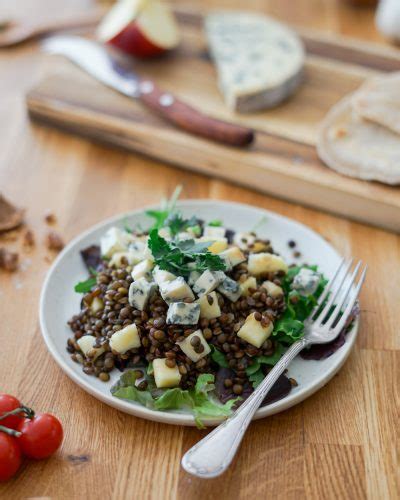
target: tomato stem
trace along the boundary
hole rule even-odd
[[[11,436],[15,437],[19,437],[23,434],[22,433],[13,429],[11,429],[7,427],[0,425],[0,432],[3,432]]]
[[[30,408],[23,405],[22,406],[11,411],[7,412],[4,413],[0,415],[0,421],[4,419],[9,416],[16,415],[23,417],[25,417],[31,419],[33,418],[35,414],[34,412],[35,411]]]

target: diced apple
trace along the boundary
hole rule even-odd
[[[244,282],[240,283],[240,287],[242,291],[242,295],[246,296],[249,295],[249,290],[250,288],[255,289],[257,289],[257,282],[255,277],[253,276],[249,276]]]
[[[94,360],[98,358],[102,354],[105,352],[105,348],[103,346],[96,348],[93,347],[96,340],[96,337],[90,335],[86,335],[78,339],[77,343],[83,354],[87,357]]]
[[[95,314],[100,311],[104,308],[104,303],[102,299],[96,296],[97,297],[94,297],[90,305],[90,309],[93,314]]]
[[[123,354],[131,349],[139,348],[141,344],[140,339],[138,332],[137,326],[135,324],[131,324],[118,331],[113,334],[110,339],[109,343],[112,350],[120,354]]]
[[[206,295],[203,295],[198,301],[200,308],[200,318],[212,319],[217,318],[221,315],[221,310],[218,301],[218,297],[215,291],[214,291]]]
[[[283,271],[283,272],[287,273],[288,267],[284,260],[279,256],[269,253],[263,253],[250,254],[248,260],[248,269],[249,273],[256,276],[260,276],[265,275],[271,272]]]
[[[176,47],[180,40],[179,30],[173,14],[169,6],[161,0],[123,0],[116,3],[111,9],[98,27],[97,36],[101,42],[108,43],[131,55],[142,57],[152,57],[163,53]]]
[[[276,298],[283,295],[283,289],[279,286],[272,282],[267,280],[262,285],[262,287],[266,289],[268,293],[271,297]]]
[[[240,329],[236,335],[241,338],[255,347],[260,348],[265,341],[271,334],[273,330],[273,323],[269,322],[267,326],[264,327],[261,322],[256,319],[255,316],[256,313],[251,313],[246,319],[244,325]]]
[[[246,261],[246,257],[243,253],[238,247],[234,246],[227,249],[220,253],[219,256],[223,259],[227,266],[227,270],[231,269],[237,265]]]
[[[218,226],[205,226],[203,234],[204,237],[212,239],[220,239],[225,237],[226,230],[224,227]]]
[[[159,388],[166,388],[175,387],[179,385],[181,379],[181,375],[177,366],[171,368],[166,365],[166,361],[165,357],[160,359],[153,359],[153,365],[154,375],[156,386]]]
[[[202,358],[210,353],[211,349],[208,343],[204,338],[201,330],[197,330],[191,334],[182,341],[177,343],[183,352],[194,362],[198,361]]]

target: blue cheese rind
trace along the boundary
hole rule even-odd
[[[194,325],[198,323],[200,315],[200,305],[196,303],[175,302],[170,304],[168,309],[167,316],[167,324]]]
[[[302,80],[305,57],[304,48],[298,36],[286,26],[266,16],[260,14],[234,11],[214,12],[207,16],[205,24],[208,41],[211,53],[217,67],[219,86],[227,104],[231,109],[241,112],[247,112],[254,111],[275,106],[291,95],[299,85]]]

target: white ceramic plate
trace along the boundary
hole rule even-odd
[[[113,372],[109,383],[105,383],[94,377],[88,376],[83,373],[80,366],[72,361],[66,349],[66,342],[70,332],[67,323],[68,319],[79,311],[80,295],[74,292],[74,285],[88,276],[79,251],[92,244],[98,244],[103,233],[111,226],[121,224],[126,218],[131,225],[139,223],[144,227],[149,227],[151,221],[142,210],[111,218],[95,226],[72,241],[60,254],[50,270],[43,286],[40,303],[40,321],[42,333],[46,344],[53,357],[66,374],[83,389],[95,397],[109,405],[127,413],[152,420],[181,425],[194,425],[194,419],[190,413],[179,411],[160,412],[145,408],[137,403],[114,398],[110,392],[110,387],[119,377],[119,371]],[[284,217],[268,211],[250,206],[230,202],[207,200],[194,200],[179,203],[179,207],[186,216],[195,215],[205,220],[221,219],[226,227],[241,231],[248,231],[263,219],[257,230],[259,235],[270,239],[274,247],[289,263],[293,261],[292,252],[288,247],[287,243],[291,238],[297,242],[297,248],[302,253],[301,262],[317,264],[327,277],[331,276],[339,261],[339,256],[332,246],[313,231],[303,225]],[[283,399],[258,410],[254,418],[262,418],[282,411],[304,400],[326,384],[342,366],[350,352],[356,338],[358,327],[358,321],[347,335],[346,344],[328,358],[320,361],[303,360],[299,356],[290,366],[289,375],[297,380],[298,386],[292,389],[288,396]],[[219,421],[214,419],[204,422],[208,425],[215,425]]]

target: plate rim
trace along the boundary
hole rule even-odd
[[[39,320],[41,333],[47,348],[56,363],[67,376],[87,393],[106,404],[128,414],[154,421],[173,425],[196,426],[195,420],[193,415],[189,413],[177,413],[169,411],[159,411],[150,409],[142,405],[116,398],[90,385],[90,378],[85,379],[81,373],[77,373],[62,358],[47,328],[46,321],[45,302],[50,281],[57,269],[58,265],[74,246],[93,232],[109,224],[122,221],[126,218],[142,214],[149,209],[159,208],[159,205],[151,204],[141,208],[120,213],[107,218],[91,226],[74,237],[60,253],[54,261],[47,273],[41,289],[39,304]],[[298,392],[259,409],[253,419],[256,420],[282,412],[303,401],[325,386],[343,366],[351,352],[357,337],[359,329],[359,318],[357,318],[352,329],[348,334],[345,342],[346,349],[337,351],[342,353],[341,358],[320,378],[319,382],[311,387],[306,387]],[[298,226],[304,231],[321,240],[331,248],[339,259],[340,255],[335,248],[318,233],[301,222],[267,209],[258,206],[226,200],[218,200],[204,199],[186,199],[177,201],[177,207],[189,207],[193,205],[198,205],[231,206],[255,210],[269,216]],[[202,419],[205,426],[211,426],[218,425],[223,419]]]

